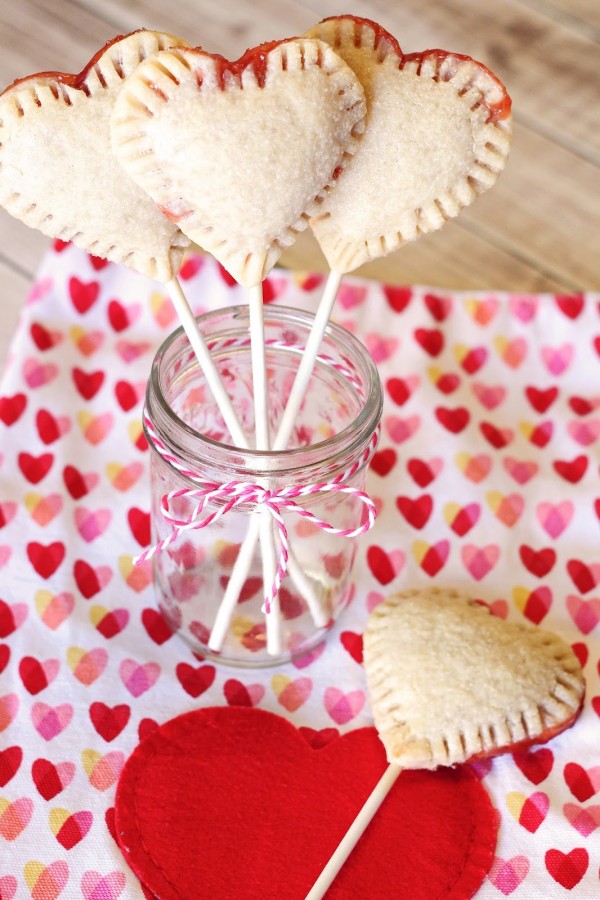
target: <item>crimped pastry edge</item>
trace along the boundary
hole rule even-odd
[[[115,154],[132,178],[141,186],[164,208],[169,199],[165,196],[165,177],[153,164],[143,125],[144,119],[152,117],[162,102],[170,102],[178,81],[185,69],[192,70],[193,65],[214,64],[211,55],[196,51],[176,48],[155,54],[143,63],[137,74],[147,76],[145,80],[154,86],[146,91],[139,78],[124,87],[115,107],[112,123],[112,143]],[[194,210],[186,210],[176,216],[191,239],[213,255],[246,287],[253,287],[263,280],[284,251],[309,224],[310,217],[316,214],[336,182],[334,176],[317,194],[308,200],[304,209],[297,219],[271,238],[270,244],[262,253],[252,252],[231,242],[228,236],[214,237],[212,226],[201,219]],[[352,102],[347,109],[355,112],[348,143],[340,148],[339,158],[332,175],[355,153],[363,129],[366,110],[363,92],[351,69],[337,56],[325,42],[300,38],[291,38],[280,42],[267,53],[269,62],[266,71],[265,86],[282,70],[318,65],[338,81],[338,93],[347,95]],[[250,65],[236,76],[232,75],[224,84],[224,90],[237,88],[247,78],[254,78]],[[133,122],[140,126],[133,136],[131,131]]]
[[[16,218],[52,238],[70,242],[92,254],[119,264],[124,264],[149,277],[164,282],[169,280],[178,272],[185,250],[191,245],[189,240],[180,230],[176,231],[164,256],[146,254],[138,250],[123,252],[117,242],[98,239],[89,235],[76,224],[57,224],[53,210],[44,209],[39,202],[33,203],[20,192],[9,190],[1,179],[2,145],[6,139],[3,134],[10,119],[22,119],[28,109],[33,110],[46,103],[56,102],[71,106],[75,96],[83,92],[90,98],[123,81],[151,53],[186,43],[169,33],[144,30],[139,30],[112,41],[90,67],[84,70],[85,76],[76,88],[67,79],[76,80],[78,76],[68,76],[63,80],[46,73],[21,79],[4,91],[0,98],[0,136],[0,205]]]
[[[491,614],[488,609],[463,592],[451,589],[428,588],[405,590],[389,597],[374,609],[369,618],[364,636],[364,659],[368,689],[373,715],[389,761],[404,768],[419,768],[434,769],[440,766],[452,765],[476,758],[495,755],[510,747],[529,744],[558,734],[574,722],[582,706],[585,690],[585,683],[580,664],[571,647],[558,635],[524,623],[510,623],[512,627],[524,633],[538,645],[556,648],[556,664],[562,664],[559,696],[546,698],[535,709],[512,716],[494,717],[476,727],[464,727],[451,734],[437,735],[433,741],[413,734],[390,687],[385,662],[381,662],[380,651],[390,626],[386,611],[398,607],[405,601],[422,596],[431,599],[465,602],[484,619]]]
[[[332,226],[325,204],[320,213],[311,219],[310,226],[331,268],[341,273],[347,273],[368,262],[386,255],[423,235],[440,229],[448,220],[457,216],[460,211],[493,186],[504,167],[510,150],[512,131],[511,119],[509,115],[490,125],[481,125],[485,130],[485,139],[477,143],[484,150],[476,156],[468,172],[450,189],[440,194],[417,210],[403,210],[404,226],[359,242],[346,239]],[[414,71],[417,76],[452,83],[458,92],[468,93],[474,108],[478,107],[487,96],[491,97],[499,92],[499,84],[495,77],[474,60],[463,58],[456,54],[447,54],[441,60],[436,49],[419,54],[403,55],[399,61],[399,70]],[[345,40],[351,40],[355,45],[373,49],[378,65],[400,50],[395,40],[378,42],[374,27],[366,20],[357,20],[353,17],[340,16],[321,22],[308,31],[306,35],[324,40],[337,50]]]

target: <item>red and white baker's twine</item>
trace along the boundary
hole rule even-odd
[[[351,361],[344,357],[343,362],[339,362],[329,355],[321,353],[316,358],[315,362],[319,362],[343,374],[354,387],[360,397],[364,400],[361,381]],[[233,338],[217,338],[206,342],[207,349],[213,354],[222,350],[246,348],[251,346],[251,340],[249,336]],[[265,346],[272,350],[293,350],[304,351],[304,346],[298,343],[271,338],[265,340]],[[196,358],[195,352],[191,349],[187,361],[192,361]]]
[[[276,574],[270,590],[265,593],[265,609],[268,614],[287,571],[289,553],[288,533],[282,516],[283,510],[296,513],[327,533],[348,538],[358,537],[372,528],[377,515],[375,504],[365,492],[346,484],[361,466],[368,464],[376,448],[379,437],[379,428],[375,431],[361,456],[331,481],[271,490],[259,484],[236,481],[221,483],[204,481],[198,474],[182,465],[160,439],[148,415],[144,412],[144,422],[147,434],[155,450],[169,463],[183,475],[196,483],[198,487],[177,489],[166,494],[161,498],[161,510],[164,518],[172,527],[171,534],[143,552],[133,561],[137,564],[143,563],[168,547],[184,532],[207,527],[234,508],[246,504],[258,509],[264,507],[269,510],[277,526],[281,546]],[[295,501],[299,498],[316,495],[322,493],[338,493],[354,497],[362,503],[366,511],[366,519],[354,529],[337,528],[319,518]],[[183,498],[196,501],[196,507],[186,519],[180,519],[171,512],[171,503]],[[205,508],[214,500],[225,501],[222,506],[202,517]]]

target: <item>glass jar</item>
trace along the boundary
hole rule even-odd
[[[146,396],[146,435],[151,446],[152,542],[173,542],[154,553],[154,580],[158,606],[166,619],[195,652],[228,664],[251,666],[275,665],[306,653],[322,640],[352,596],[351,574],[357,539],[329,531],[301,513],[305,511],[338,531],[352,532],[365,521],[365,503],[357,491],[364,491],[369,458],[375,446],[382,406],[382,392],[377,370],[363,345],[343,328],[329,324],[286,451],[258,451],[234,446],[200,367],[181,328],[168,337],[154,358]],[[254,408],[248,307],[240,306],[207,313],[197,321],[250,446],[254,438]],[[313,321],[313,315],[293,309],[268,305],[264,315],[270,435],[275,436]],[[277,559],[281,559],[281,530],[267,509],[248,501],[222,512],[228,498],[218,488],[224,484],[268,489],[277,505],[277,491],[340,482],[351,492],[328,489],[294,498],[301,508],[277,507],[287,533],[289,561],[274,601],[265,603],[273,586],[263,583],[263,551],[269,541]],[[199,483],[213,485],[213,497],[198,514]],[[173,524],[165,515],[165,503],[173,520],[191,523],[173,540]],[[207,527],[196,527],[200,521],[217,514]],[[246,538],[254,530],[254,542]]]

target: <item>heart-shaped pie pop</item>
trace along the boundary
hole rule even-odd
[[[124,80],[146,55],[182,42],[171,35],[142,30],[114,40],[101,50],[78,75],[48,72],[20,79],[0,96],[0,205],[18,219],[52,237],[72,241],[95,255],[126,264],[148,276],[167,282],[178,271],[183,251],[189,242],[173,222],[169,221],[114,160],[110,143],[110,116],[115,98]]]
[[[239,282],[251,288],[264,278],[283,250],[308,223],[353,151],[363,129],[365,110],[364,93],[353,72],[324,42],[304,39],[291,39],[255,48],[233,63],[198,49],[174,49],[146,58],[123,88],[113,112],[113,150],[128,173],[190,238],[215,255]]]
[[[506,161],[510,144],[510,100],[502,84],[485,66],[467,57],[440,50],[404,55],[395,39],[375,23],[348,15],[324,20],[306,34],[327,42],[351,67],[363,85],[367,102],[367,118],[364,140],[311,225],[331,268],[344,273],[371,259],[382,256],[424,233],[434,231],[494,184]]]
[[[433,768],[496,754],[515,746],[548,740],[574,723],[583,703],[585,685],[581,667],[571,647],[554,634],[529,625],[504,621],[490,614],[486,607],[457,592],[432,589],[399,593],[386,599],[370,616],[364,636],[364,661],[373,715],[389,761],[403,768]]]

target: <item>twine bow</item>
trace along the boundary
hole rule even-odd
[[[334,481],[271,490],[258,484],[234,481],[224,483],[199,482],[197,487],[174,490],[161,497],[161,511],[164,518],[171,526],[171,533],[152,547],[148,548],[136,558],[135,563],[141,563],[166,549],[186,531],[208,527],[231,510],[242,505],[247,505],[257,512],[264,507],[268,510],[277,526],[280,542],[280,550],[276,575],[269,592],[265,594],[265,609],[268,614],[272,602],[276,596],[287,571],[289,552],[288,532],[283,517],[283,511],[293,512],[327,533],[348,538],[358,537],[370,529],[374,524],[377,514],[375,504],[366,493],[356,488]],[[354,497],[362,503],[367,513],[360,525],[352,529],[338,528],[319,518],[297,502],[298,498],[316,495],[323,493],[339,493]],[[172,506],[182,500],[195,501],[195,507],[186,518],[179,518]],[[203,516],[206,507],[215,500],[225,502],[215,510]]]
[[[283,517],[283,511],[294,512],[328,534],[349,538],[358,537],[372,528],[377,516],[375,504],[366,493],[346,483],[361,466],[368,464],[377,446],[379,435],[379,427],[374,433],[359,459],[330,481],[281,488],[274,490],[255,483],[232,481],[224,483],[202,481],[198,474],[186,468],[168,449],[158,435],[149,417],[145,412],[144,422],[148,439],[155,450],[184,475],[196,482],[196,487],[179,489],[166,493],[161,499],[161,513],[172,529],[170,534],[135,558],[134,563],[139,565],[169,547],[184,532],[207,527],[236,507],[247,505],[258,514],[263,507],[269,511],[277,527],[281,545],[275,577],[269,591],[265,593],[265,612],[270,613],[271,604],[277,595],[288,568],[289,550],[288,532]],[[352,529],[339,528],[319,518],[296,501],[300,498],[322,493],[338,493],[353,497],[361,502],[366,512],[360,525]],[[186,518],[179,518],[172,506],[182,499],[195,501],[195,507]],[[202,517],[206,508],[212,501],[225,501],[221,506]]]

